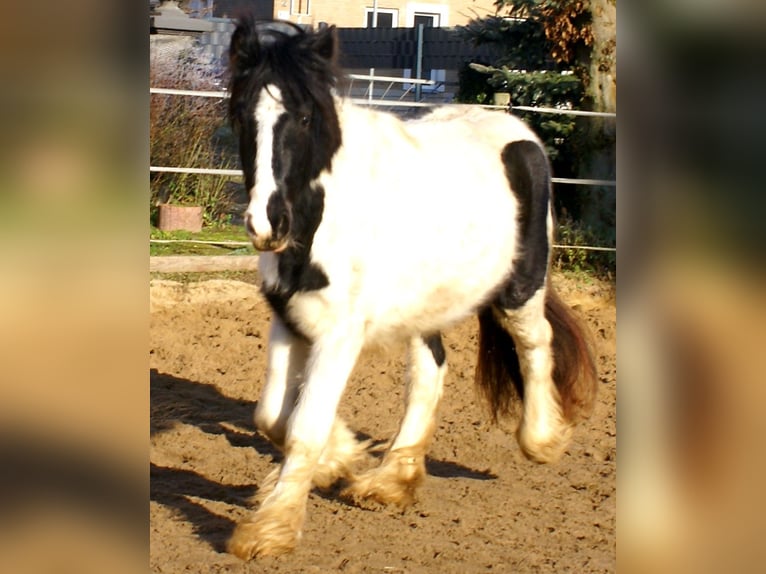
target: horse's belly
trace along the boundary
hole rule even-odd
[[[466,305],[467,300],[456,301],[450,296],[441,296],[437,294],[431,304],[423,307],[409,308],[392,308],[383,316],[376,317],[374,321],[369,322],[367,330],[367,338],[372,341],[384,341],[408,337],[423,333],[432,333],[440,331],[468,316],[474,311],[478,300],[472,305]]]
[[[369,305],[368,334],[370,339],[385,339],[439,331],[463,319],[473,313],[487,301],[508,276],[510,257],[503,264],[479,266],[481,271],[451,266],[446,262],[440,273],[436,268],[425,269],[423,273],[407,277],[399,277],[398,285],[390,285]]]
[[[314,341],[337,329],[360,329],[367,342],[387,342],[406,338],[420,334],[440,331],[474,313],[492,294],[506,276],[499,272],[494,275],[487,275],[457,282],[436,284],[424,280],[422,276],[412,276],[412,283],[400,276],[397,288],[384,284],[379,284],[380,290],[366,290],[365,296],[355,297],[347,291],[333,291],[333,284],[322,290],[295,294],[288,303],[287,310],[290,320],[304,334]]]

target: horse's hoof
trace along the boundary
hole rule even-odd
[[[275,556],[287,553],[294,549],[298,539],[297,534],[284,528],[274,528],[273,524],[265,529],[263,523],[255,522],[243,522],[238,524],[227,543],[227,551],[246,561],[261,556]]]
[[[306,508],[296,505],[273,505],[264,505],[249,519],[239,523],[232,534],[227,544],[227,551],[245,560],[250,560],[258,556],[274,556],[284,554],[294,549],[301,535],[301,529]]]
[[[425,466],[423,456],[410,456],[410,452],[391,451],[387,456],[387,460],[380,466],[355,477],[352,483],[340,494],[346,499],[351,501],[359,506],[364,507],[371,501],[385,505],[392,505],[402,508],[406,508],[412,505],[416,500],[416,489],[421,484],[425,474]]]
[[[259,554],[259,547],[258,549],[259,540],[257,530],[257,525],[250,523],[239,523],[227,542],[227,551],[232,554],[246,561],[251,560]]]
[[[553,432],[543,434],[531,432],[526,426],[522,424],[517,431],[517,440],[525,457],[534,462],[543,464],[548,463],[553,463],[559,460],[570,443],[572,435],[572,429],[570,425],[565,425]]]
[[[386,484],[379,480],[379,476],[369,472],[357,477],[340,493],[342,499],[361,508],[375,510],[387,505],[392,505],[404,507],[412,503],[414,497],[410,494],[403,491],[398,485]]]

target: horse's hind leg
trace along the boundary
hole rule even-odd
[[[426,474],[425,455],[434,431],[436,410],[441,396],[446,369],[445,354],[439,333],[428,336],[413,338],[411,342],[411,357],[410,374],[406,395],[406,409],[399,431],[379,466],[357,477],[343,493],[358,503],[368,498],[384,504],[409,505],[414,501],[416,489]]]
[[[341,478],[352,476],[352,470],[355,465],[368,457],[368,448],[372,445],[370,440],[358,441],[355,434],[340,417],[336,417],[330,438],[322,453],[313,477],[313,484],[320,488],[328,488]]]
[[[487,387],[496,412],[507,409],[510,392],[507,383],[498,382],[500,371],[490,364],[504,363],[506,374],[517,386],[523,380],[523,415],[518,434],[519,445],[527,456],[540,462],[555,461],[565,449],[571,435],[571,428],[565,418],[558,389],[554,381],[553,328],[546,317],[547,277],[552,229],[550,186],[550,171],[545,153],[537,143],[530,141],[518,141],[507,144],[501,154],[510,188],[518,203],[517,246],[510,278],[489,309],[480,314],[482,338],[492,342],[482,344],[477,373],[481,373],[485,365],[489,365],[488,376],[477,377]],[[492,323],[497,324],[512,337],[512,342],[494,328]],[[518,357],[518,364],[503,359],[501,355]]]
[[[513,337],[523,384],[523,414],[517,433],[518,442],[526,456],[538,462],[551,462],[557,460],[563,452],[571,438],[572,430],[564,415],[559,394],[553,378],[554,365],[552,328],[545,316],[546,287],[542,287],[519,308],[509,309],[494,305],[492,311],[496,320]]]

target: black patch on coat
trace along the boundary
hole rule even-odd
[[[277,193],[273,193],[269,199],[266,210],[268,219],[272,228],[272,237],[276,240],[280,240],[286,236],[290,230],[290,223],[292,218],[290,214],[289,206],[283,194]]]
[[[329,285],[329,279],[321,266],[309,259],[315,233],[322,219],[324,204],[324,190],[319,184],[296,195],[296,201],[290,210],[292,215],[291,228],[291,244],[286,250],[278,254],[278,281],[276,285],[262,287],[262,291],[272,308],[294,334],[308,340],[306,334],[301,331],[287,313],[287,304],[294,294],[322,289]]]
[[[548,267],[549,244],[547,228],[547,218],[550,208],[550,170],[546,155],[541,147],[533,141],[523,140],[507,144],[501,153],[501,157],[511,189],[518,203],[518,239],[517,255],[513,260],[511,276],[494,302],[507,309],[517,309],[526,302],[543,286]]]
[[[442,340],[440,333],[438,333],[422,337],[423,342],[428,346],[432,353],[434,360],[438,367],[441,367],[446,362],[446,355]]]

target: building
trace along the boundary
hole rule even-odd
[[[411,83],[370,82],[356,79],[348,86],[348,96],[443,102],[451,102],[458,87],[458,69],[468,61],[474,61],[479,51],[457,38],[453,28],[466,24],[472,19],[495,14],[493,0],[377,0],[376,5],[370,0],[212,0],[212,14],[210,0],[189,0],[182,2],[163,0],[156,8],[152,26],[152,30],[161,34],[165,42],[181,45],[173,38],[162,34],[156,23],[178,16],[182,7],[187,13],[204,6],[208,12],[202,18],[187,18],[187,24],[177,24],[179,28],[206,26],[206,31],[197,35],[199,45],[219,67],[224,67],[231,33],[234,27],[232,19],[245,13],[252,13],[258,18],[288,20],[297,24],[314,25],[324,22],[338,26],[342,56],[341,61],[348,74],[369,75],[374,67],[375,76],[418,78],[434,82],[427,86],[417,86]],[[422,24],[426,28],[419,76],[417,76],[417,27]],[[156,37],[151,44],[159,46],[160,38]]]
[[[218,17],[235,17],[246,11],[252,11],[260,18],[270,17],[276,19],[287,20],[301,24],[313,24],[324,22],[335,25],[340,28],[357,28],[372,27],[374,7],[374,0],[215,0],[213,14]],[[467,24],[471,19],[495,14],[494,0],[377,0],[377,27],[393,28],[400,27],[414,27],[421,23],[433,27],[449,27]]]

